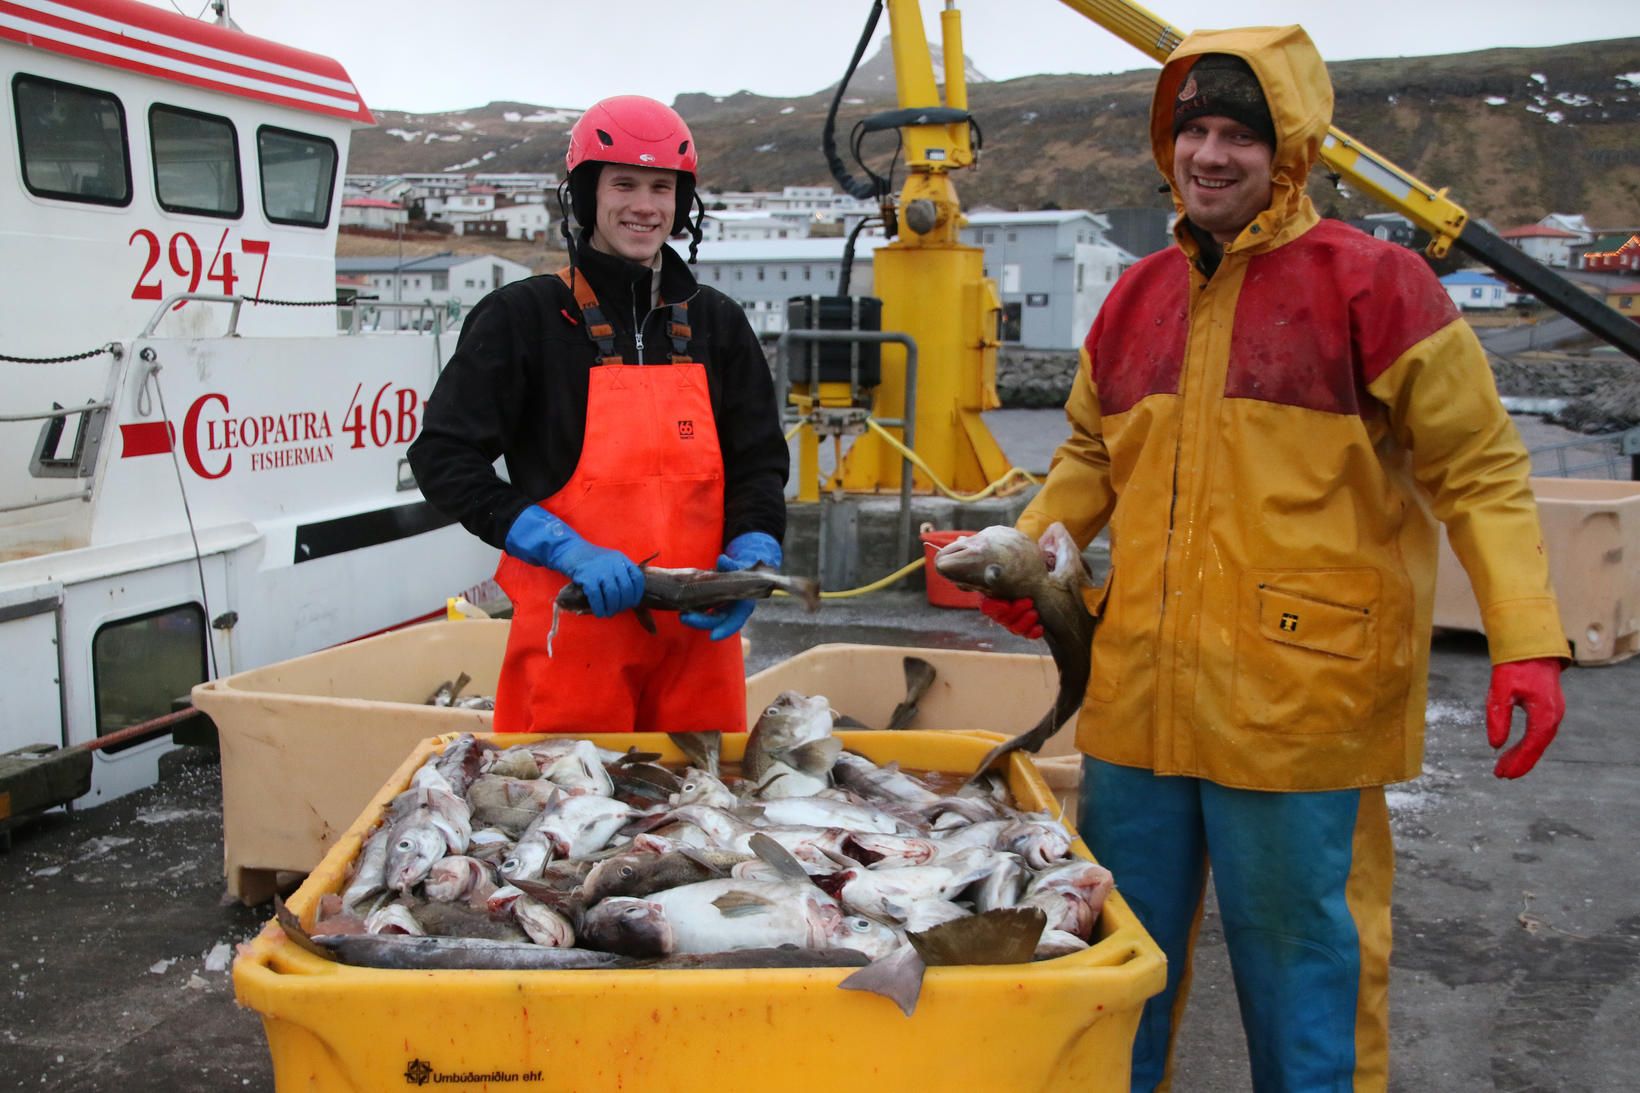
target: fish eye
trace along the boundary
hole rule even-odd
[[[644,907],[634,905],[626,909],[623,914],[629,917],[643,916],[644,912]]]
[[[413,842],[410,838],[405,838],[400,840],[396,847],[396,849],[403,851],[409,850],[413,848]]]
[[[996,563],[992,563],[985,568],[984,573],[984,580],[987,585],[993,585],[1002,577],[1002,567]]]
[[[621,878],[629,878],[634,874],[634,870],[632,866],[628,865],[622,867],[620,871]]]
[[[500,867],[501,871],[505,873],[516,871],[520,864],[519,860],[515,857],[509,857],[503,861]]]
[[[871,924],[866,920],[862,918],[855,918],[850,920],[850,927],[857,932],[863,933],[869,931]]]
[[[686,793],[693,792],[696,788],[696,783],[692,782],[687,782],[682,785],[682,791]]]
[[[771,706],[766,708],[764,712],[765,716],[777,716],[782,712],[780,707],[776,706]]]

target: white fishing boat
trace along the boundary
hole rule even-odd
[[[130,0],[15,0],[0,6],[0,164],[0,656],[9,682],[0,714],[0,753],[34,744],[81,745],[163,715],[198,682],[428,618],[493,572],[495,552],[429,507],[404,460],[428,394],[455,340],[446,311],[401,324],[418,332],[362,333],[336,305],[335,249],[341,186],[352,131],[374,119],[343,67],[331,59]],[[89,805],[152,783],[171,735],[164,729],[97,748]]]

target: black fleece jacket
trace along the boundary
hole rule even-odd
[[[570,289],[555,275],[540,275],[504,286],[485,297],[468,315],[455,351],[428,399],[421,432],[406,453],[423,494],[435,506],[488,543],[501,549],[512,523],[523,509],[556,493],[573,475],[583,444],[590,371],[598,359]],[[686,263],[669,247],[662,247],[661,294],[663,304],[688,300],[689,357],[704,362],[725,472],[724,542],[748,531],[762,531],[781,541],[785,527],[784,489],[790,466],[765,355],[740,306],[716,290],[698,285]],[[651,269],[582,245],[576,275],[587,277],[616,333],[616,347],[628,364],[669,365],[668,306],[649,310]],[[496,458],[504,457],[510,484],[494,471]],[[643,330],[641,358],[633,331]]]

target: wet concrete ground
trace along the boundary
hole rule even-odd
[[[1613,1093],[1633,1089],[1640,1069],[1640,901],[1635,834],[1640,828],[1640,658],[1606,668],[1571,669],[1564,678],[1569,710],[1560,737],[1533,774],[1513,784],[1494,780],[1481,715],[1488,674],[1484,643],[1474,635],[1438,636],[1432,659],[1427,756],[1423,776],[1392,791],[1390,800],[1399,856],[1391,988],[1393,1091],[1497,1090],[1506,1093]],[[161,784],[96,809],[47,816],[16,832],[14,848],[0,860],[0,1090],[272,1090],[273,1071],[257,1016],[234,1005],[228,968],[233,945],[255,934],[269,913],[223,901],[219,780],[213,754],[189,749],[169,757]],[[762,604],[749,625],[751,672],[825,641],[1017,651],[1034,649],[972,612],[931,608],[920,593],[893,590],[835,602],[810,617],[788,600]],[[1232,1093],[1250,1089],[1233,988],[1217,917],[1210,911],[1202,927],[1192,1002],[1182,1027],[1176,1090]],[[1019,419],[1021,429],[1040,438],[1053,413]],[[1007,448],[1025,466],[1029,456],[1023,443]]]

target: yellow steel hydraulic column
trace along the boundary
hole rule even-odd
[[[942,481],[959,492],[978,491],[1004,475],[1010,465],[979,416],[982,410],[996,408],[995,362],[998,296],[984,275],[982,249],[960,243],[961,211],[949,171],[973,164],[968,124],[963,121],[904,125],[903,138],[909,175],[897,206],[898,239],[874,252],[874,294],[883,299],[882,329],[907,333],[917,342],[920,361],[915,411],[915,450]],[[904,109],[936,107],[941,103],[916,0],[888,0],[899,104]],[[838,475],[846,490],[869,491],[898,488],[902,457],[869,433],[855,441]],[[949,2],[941,18],[948,107],[965,111],[967,103],[959,14]],[[886,344],[882,349],[882,378],[873,407],[874,417],[897,418],[905,414],[904,350]],[[918,473],[917,488],[931,485]]]

